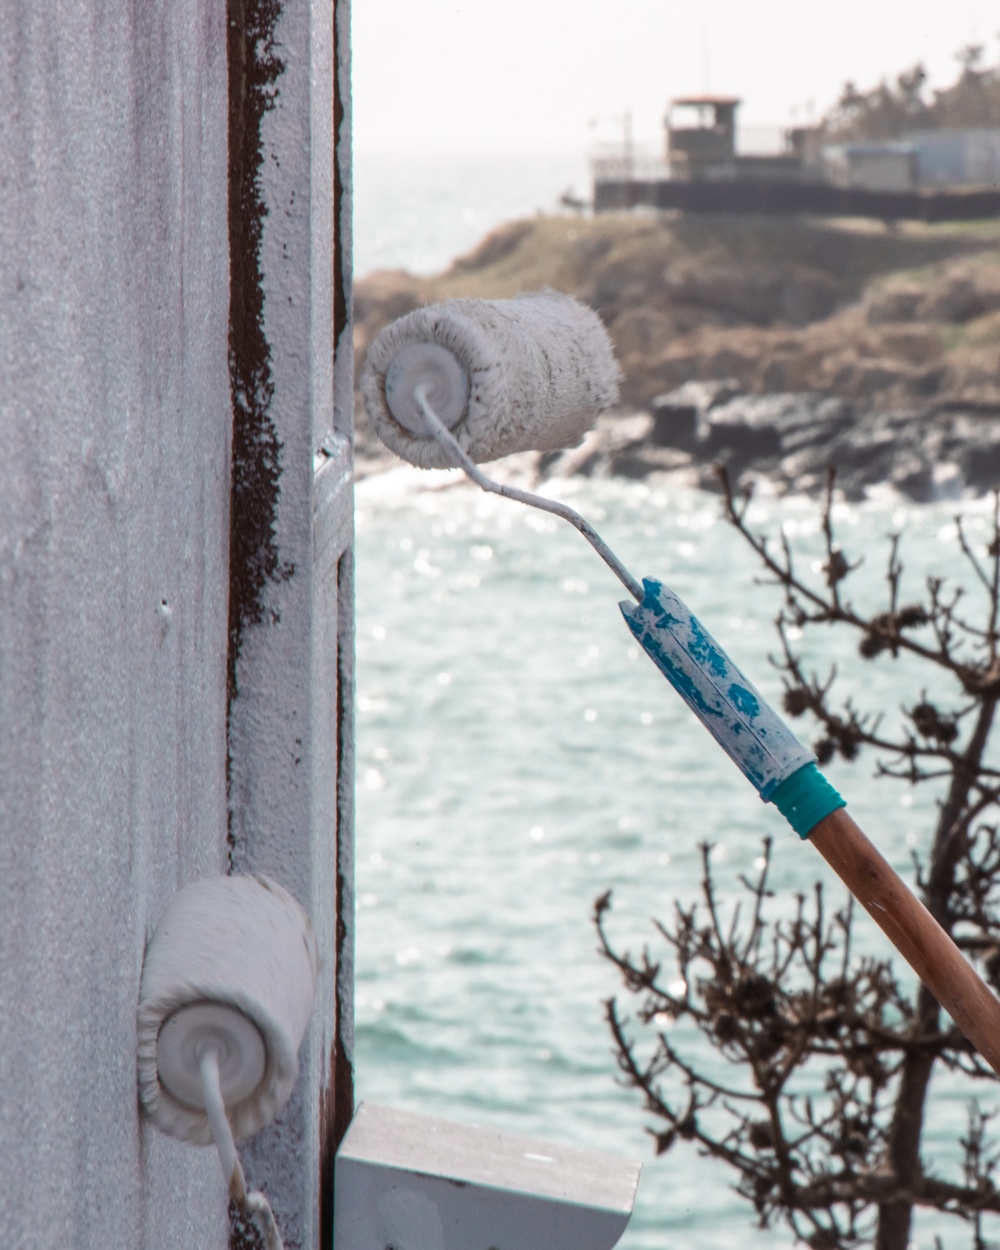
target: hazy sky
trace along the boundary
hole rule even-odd
[[[991,64],[997,60],[1000,7],[991,0],[725,0],[373,0],[353,0],[354,138],[359,153],[391,147],[467,150],[586,148],[596,134],[607,139],[621,130],[614,120],[631,108],[636,139],[659,144],[664,107],[671,96],[708,91],[742,96],[744,125],[784,125],[824,111],[835,101],[846,78],[865,88],[922,60],[938,86],[955,78],[955,50],[970,41],[985,43]]]

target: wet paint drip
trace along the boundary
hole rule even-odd
[[[816,758],[797,738],[675,593],[655,579],[643,579],[644,597],[639,605],[626,601],[619,604],[627,624],[639,644],[755,788],[764,802],[769,800],[778,785]]]

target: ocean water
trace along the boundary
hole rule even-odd
[[[549,153],[523,153],[363,151],[356,155],[354,173],[354,271],[360,277],[376,269],[403,268],[422,275],[442,271],[458,256],[470,251],[486,234],[505,222],[538,213],[567,211],[559,208],[559,198],[566,190],[583,199],[590,198],[590,165],[582,152],[568,150]]]
[[[730,1173],[684,1144],[655,1159],[640,1098],[618,1084],[602,1004],[613,995],[628,1003],[612,967],[598,957],[590,914],[595,897],[613,888],[612,934],[622,947],[658,949],[652,917],[670,918],[675,899],[690,904],[699,895],[699,843],[709,840],[719,893],[727,908],[740,894],[739,875],[756,871],[764,835],[774,836],[775,915],[828,870],[757,797],[632,642],[616,606],[625,593],[577,533],[551,517],[481,492],[453,476],[402,468],[361,482],[358,489],[357,1077],[359,1098],[636,1158],[644,1164],[634,1219],[620,1244],[624,1250],[703,1250],[790,1245],[785,1229],[756,1230],[751,1209],[732,1192]],[[780,681],[768,658],[776,649],[777,590],[755,581],[759,569],[709,493],[633,483],[581,480],[550,485],[596,524],[634,574],[668,579],[769,697],[780,699]],[[850,591],[860,607],[884,605],[885,534],[903,532],[904,598],[915,598],[930,571],[962,576],[952,504],[914,507],[888,497],[836,510],[845,549],[865,558]],[[910,853],[930,836],[936,796],[874,777],[874,758],[825,770],[850,801],[852,813],[904,875],[911,875]],[[845,691],[893,723],[927,680],[903,662],[860,660],[851,640],[831,632],[803,638],[811,667],[839,666]],[[789,498],[754,503],[754,525],[785,534],[807,570],[817,576],[821,543],[815,504]],[[942,1079],[935,1086],[926,1147],[942,1168],[956,1167],[954,1143],[965,1122],[965,1091]],[[931,1248],[936,1230],[948,1246],[967,1242],[953,1221],[920,1220],[914,1245]],[[984,544],[989,516],[984,504],[966,504],[967,524],[974,543]],[[856,937],[867,952],[881,949],[881,938],[862,915]],[[720,1059],[705,1049],[696,1061],[715,1071]],[[830,903],[843,891],[830,879]]]

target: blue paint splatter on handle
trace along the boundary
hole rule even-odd
[[[697,618],[692,615],[689,619],[690,638],[689,653],[703,668],[708,667],[717,677],[725,677],[728,670],[728,662],[725,653],[721,651],[703,628]]]
[[[733,683],[729,688],[729,697],[735,708],[750,719],[756,719],[760,714],[761,706],[757,697],[747,688]]]
[[[664,675],[766,801],[781,782],[816,757],[804,747],[677,595],[655,579],[644,579],[644,597],[641,605],[624,601],[620,606],[632,634]]]

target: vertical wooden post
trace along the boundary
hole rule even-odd
[[[312,914],[323,962],[319,1002],[302,1051],[300,1082],[280,1121],[244,1147],[244,1160],[251,1183],[266,1190],[289,1249],[331,1246],[332,1215],[323,1204],[336,1141],[350,1115],[351,875],[351,550],[353,531],[349,293],[349,101],[347,93],[347,5],[329,0],[230,0],[230,201],[232,268],[231,351],[234,417],[230,566],[229,695],[229,846],[232,871],[267,871],[292,890]]]

